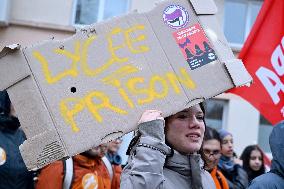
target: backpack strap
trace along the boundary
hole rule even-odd
[[[106,156],[105,156],[101,158],[105,165],[108,171],[110,176],[110,180],[112,181],[113,175],[113,171],[112,166],[110,162],[107,158]]]
[[[70,158],[69,158],[65,160],[63,160],[63,164],[64,178],[62,189],[70,189],[72,184],[73,176],[74,175],[73,172],[73,160],[71,156]]]

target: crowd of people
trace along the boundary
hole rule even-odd
[[[233,134],[223,129],[218,131],[206,125],[204,104],[201,103],[164,118],[160,110],[146,110],[138,123],[138,129],[128,148],[129,159],[123,169],[121,156],[117,152],[122,142],[120,138],[94,148],[70,158],[57,161],[37,171],[27,171],[19,151],[19,146],[25,139],[25,135],[21,128],[12,104],[6,91],[0,91],[0,189],[120,189],[216,189],[268,189],[273,188],[284,189],[284,122],[281,122],[274,127],[269,139],[271,149],[273,157],[269,172],[264,165],[264,154],[258,145],[250,145],[245,148],[239,158],[235,155]]]

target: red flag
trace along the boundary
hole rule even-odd
[[[260,111],[261,114],[269,121],[274,124],[284,119],[284,0],[265,0],[251,32],[242,49],[238,57],[243,60],[245,66],[253,78],[253,84],[249,87],[242,87],[231,90],[230,92],[237,94],[249,102]]]

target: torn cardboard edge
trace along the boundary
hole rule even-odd
[[[21,46],[18,44],[12,44],[7,46],[6,46],[1,50],[0,54],[0,58],[1,58],[7,55],[8,54],[20,49]]]

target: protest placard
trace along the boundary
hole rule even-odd
[[[28,169],[35,169],[40,168],[56,160],[77,154],[136,129],[138,120],[143,112],[148,109],[157,109],[162,111],[164,116],[168,116],[221,93],[234,87],[249,84],[252,80],[241,62],[235,58],[218,24],[216,16],[217,9],[213,0],[188,1],[184,0],[162,1],[151,11],[144,13],[132,13],[79,29],[73,37],[61,41],[52,40],[39,43],[29,47],[17,50],[18,46],[5,47],[0,55],[0,90],[7,89],[16,110],[23,129],[27,135],[27,139],[20,147],[21,153]]]

